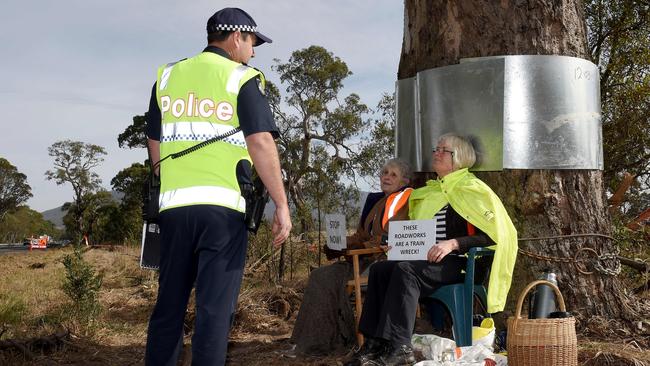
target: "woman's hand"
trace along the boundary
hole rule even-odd
[[[337,250],[333,250],[326,245],[322,247],[322,249],[328,260],[332,260],[340,257],[344,255],[344,251]]]
[[[387,245],[382,245],[378,246],[384,251],[382,252],[387,253],[390,249],[391,251],[392,247]]]
[[[441,261],[444,257],[452,251],[459,249],[459,242],[455,239],[448,240],[442,241],[431,247],[427,254],[427,259],[429,262],[433,262],[437,263]]]

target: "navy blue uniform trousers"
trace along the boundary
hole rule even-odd
[[[183,323],[191,290],[195,285],[196,311],[194,333],[192,340],[192,365],[225,365],[229,333],[240,287],[246,255],[247,237],[243,214],[227,208],[209,205],[197,205],[170,209],[162,212],[160,216],[161,256],[158,297],[149,324],[145,360],[145,364],[151,366],[176,365],[182,344]]]

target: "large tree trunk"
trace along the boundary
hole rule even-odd
[[[594,316],[610,319],[633,319],[634,311],[627,305],[629,301],[616,277],[593,269],[593,263],[585,262],[579,266],[594,273],[586,275],[578,271],[573,259],[580,248],[592,248],[600,254],[615,253],[615,245],[611,240],[602,236],[568,236],[589,233],[611,235],[611,225],[607,210],[601,171],[575,170],[506,170],[502,172],[478,174],[502,199],[518,230],[520,238],[565,237],[554,239],[520,241],[520,249],[554,258],[550,260],[535,258],[520,251],[510,294],[509,309],[523,286],[548,267],[558,274],[560,286],[570,311],[577,313],[582,321]],[[453,1],[405,0],[404,39],[398,75],[399,79],[412,77],[419,71],[458,63],[461,58],[507,55],[562,55],[587,58],[585,26],[581,0]],[[615,259],[600,261],[603,268],[615,268],[619,262]],[[585,258],[594,259],[590,251],[581,251]]]

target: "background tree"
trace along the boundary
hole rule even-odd
[[[513,2],[482,2],[480,6],[472,2],[406,0],[405,5],[405,31],[398,78],[413,77],[418,71],[458,63],[461,58],[487,56],[532,54],[561,55],[588,58],[584,18],[583,2],[579,0],[532,0]],[[614,243],[603,236],[565,237],[572,234],[594,233],[611,235],[611,223],[606,209],[605,194],[601,171],[573,170],[505,170],[501,172],[479,174],[501,197],[518,229],[520,238],[563,237],[538,241],[520,241],[520,248],[543,255],[571,260],[580,247],[590,247],[603,254],[617,253]],[[599,271],[591,275],[581,275],[574,266],[555,261],[543,261],[519,254],[511,297],[516,296],[522,285],[549,267],[559,275],[561,288],[568,302],[568,307],[583,320],[595,317],[633,321],[637,313],[616,277]],[[599,262],[605,269],[614,268],[617,263],[614,255],[614,261]]]
[[[112,234],[110,240],[126,243],[139,243],[141,239],[142,225],[142,196],[143,188],[148,179],[150,170],[145,160],[145,164],[135,163],[119,172],[111,181],[112,186],[114,190],[123,194],[122,200],[118,208],[113,208],[110,214],[111,220],[107,221],[107,234]],[[124,130],[118,137],[118,145],[122,148],[146,148],[146,128],[147,112],[143,115],[137,115],[133,117],[133,123]]]
[[[61,230],[57,229],[53,223],[44,219],[42,214],[25,206],[19,206],[17,209],[6,215],[4,220],[0,224],[0,242],[5,243],[18,243],[32,235],[36,236],[46,234],[56,239],[60,239],[64,233]]]
[[[289,196],[298,216],[299,230],[306,232],[313,228],[312,221],[312,210],[319,206],[326,211],[340,206],[344,199],[343,195],[350,193],[350,188],[343,185],[344,178],[353,183],[357,177],[355,171],[361,167],[358,152],[358,135],[364,128],[364,116],[369,110],[355,93],[342,98],[339,95],[343,86],[343,82],[351,73],[346,64],[340,59],[322,47],[312,46],[301,50],[294,51],[286,64],[277,60],[273,69],[279,73],[281,82],[285,87],[286,94],[283,105],[277,88],[270,86],[268,94],[281,135],[278,143]],[[290,112],[283,111],[285,104]]]
[[[147,139],[146,136],[146,128],[147,112],[143,115],[137,115],[133,117],[133,123],[126,128],[118,137],[118,146],[121,148],[145,148]]]
[[[85,208],[82,210],[81,223],[84,235],[86,235],[91,242],[98,243],[104,242],[105,237],[100,238],[96,236],[96,230],[99,229],[101,233],[105,231],[101,229],[101,224],[107,222],[103,217],[110,212],[108,208],[118,206],[118,204],[110,192],[103,189],[98,191],[85,194],[82,200]],[[68,202],[63,205],[62,210],[67,211],[66,215],[62,218],[69,236],[74,235],[77,230],[78,219],[76,215],[78,211],[74,202]]]
[[[395,101],[394,94],[390,94],[384,93],[375,110],[377,115],[371,128],[370,134],[362,139],[365,143],[360,153],[360,160],[365,163],[361,165],[360,173],[365,176],[371,177],[373,185],[377,185],[377,176],[385,161],[395,156],[395,130],[396,120]]]
[[[70,205],[71,213],[75,223],[74,228],[78,236],[85,234],[84,219],[83,217],[86,210],[90,208],[88,199],[92,197],[92,195],[100,186],[101,180],[96,172],[92,171],[103,161],[103,155],[106,155],[104,148],[100,146],[76,141],[64,140],[55,143],[47,149],[50,156],[54,158],[54,170],[48,170],[45,174],[48,180],[54,180],[57,185],[69,183],[73,189],[74,195],[72,204]]]
[[[111,181],[112,189],[124,195],[117,210],[113,213],[113,217],[108,224],[113,228],[107,232],[114,233],[113,240],[125,243],[129,242],[136,243],[140,243],[143,222],[142,219],[142,190],[149,177],[149,168],[140,163],[133,163],[131,166],[120,171]]]
[[[27,183],[27,179],[25,175],[19,172],[17,168],[4,158],[0,157],[0,222],[2,222],[6,214],[16,209],[22,204],[32,197],[31,188]]]
[[[611,192],[616,189],[624,173],[628,172],[636,176],[637,184],[630,190],[626,204],[622,206],[628,221],[650,206],[650,200],[646,192],[650,186],[650,89],[650,3],[646,0],[587,0],[585,4],[588,33],[588,45],[591,58],[599,67],[602,108],[605,168],[604,174],[606,183]]]
[[[139,208],[142,203],[142,190],[148,178],[149,170],[147,167],[140,163],[132,163],[130,167],[121,170],[111,181],[111,183],[113,190],[123,194],[122,203],[127,207],[137,207]]]

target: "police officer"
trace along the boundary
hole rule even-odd
[[[291,227],[290,215],[281,175],[277,149],[274,140],[279,134],[264,93],[264,76],[257,70],[246,65],[254,55],[254,47],[273,41],[257,31],[257,25],[250,15],[238,8],[224,8],[213,15],[207,22],[208,46],[197,56],[160,67],[152,92],[147,123],[148,144],[152,162],[160,161],[159,172],[161,178],[160,215],[161,256],[158,298],[149,323],[145,361],[147,365],[176,365],[182,344],[183,322],[191,289],[195,285],[196,303],[196,316],[192,347],[193,365],[221,365],[225,363],[228,334],[235,309],[243,272],[247,243],[247,234],[244,221],[246,203],[240,192],[239,183],[250,181],[250,161],[254,165],[276,206],[272,227],[274,245],[278,246],[288,237]],[[168,155],[181,151],[213,137],[232,132],[236,133],[176,159],[163,159]]]

